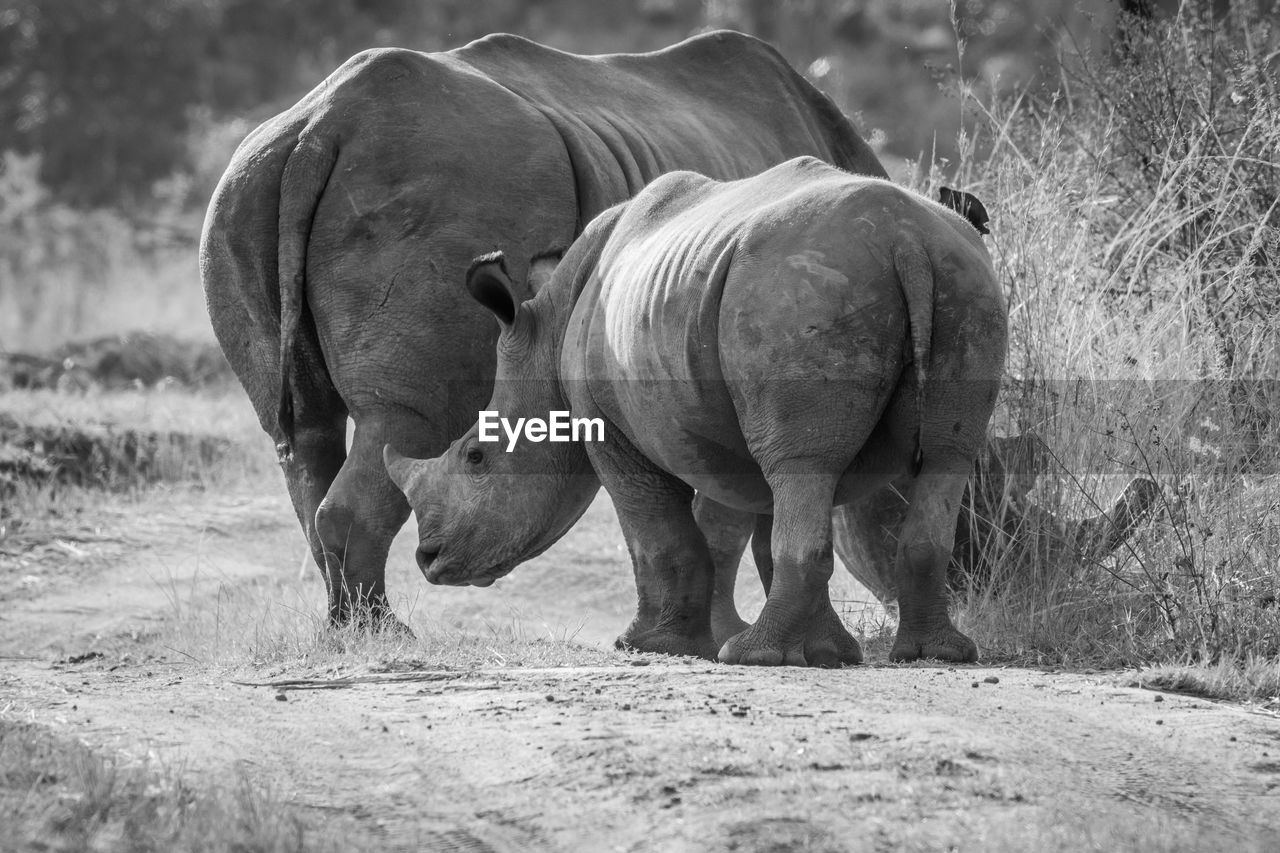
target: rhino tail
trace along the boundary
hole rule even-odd
[[[930,362],[932,347],[934,304],[934,279],[932,265],[923,247],[917,244],[899,245],[894,249],[894,265],[906,304],[914,370],[916,379],[917,443],[913,463],[914,473],[918,473],[922,463],[925,416],[925,395],[928,366]]]
[[[296,340],[304,306],[306,254],[316,208],[336,162],[338,148],[332,141],[304,131],[287,160],[281,179],[278,221],[278,282],[280,294],[280,389],[277,422],[279,433],[277,450],[282,458],[291,454],[294,438],[295,407],[291,382],[295,368]]]

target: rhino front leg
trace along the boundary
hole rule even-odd
[[[842,650],[831,638],[832,619],[839,623],[826,592],[833,567],[831,515],[835,476],[802,471],[777,474],[768,479],[775,500],[768,560],[761,549],[756,552],[762,579],[769,588],[768,599],[755,625],[725,643],[718,654],[721,662],[752,665],[809,665],[808,651],[812,648],[818,664],[833,665],[841,662]],[[842,656],[858,660],[862,657],[851,637],[852,647],[845,646]],[[757,538],[764,532],[764,525],[757,526]],[[810,647],[811,631],[815,642]]]
[[[694,520],[692,488],[653,465],[616,430],[611,430],[605,441],[587,444],[594,468],[614,504],[633,563],[638,597],[637,614],[615,644],[619,647],[640,651],[714,658],[716,650],[711,629],[710,607],[714,580],[712,556],[707,541]]]
[[[693,500],[693,512],[696,523],[706,539],[714,566],[714,584],[711,606],[711,620],[713,637],[717,648],[729,639],[750,626],[737,612],[734,597],[736,582],[741,560],[756,520],[755,514],[730,508],[699,494]]]

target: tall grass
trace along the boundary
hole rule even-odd
[[[982,117],[961,170],[963,184],[983,197],[993,214],[992,254],[1010,305],[1011,347],[998,428],[1040,433],[1058,461],[1058,476],[1042,478],[1035,497],[1051,511],[1077,515],[1105,504],[1120,482],[1136,473],[1152,477],[1164,487],[1155,522],[1112,558],[1034,554],[997,542],[997,582],[962,601],[964,622],[997,657],[1102,664],[1261,659],[1280,657],[1280,612],[1273,603],[1280,584],[1280,471],[1276,422],[1280,334],[1280,92],[1277,82],[1277,32],[1250,4],[1236,4],[1223,20],[1188,2],[1173,20],[1150,23],[1127,20],[1109,54],[1068,58],[1066,85],[1050,98],[985,99],[963,91],[964,104]]]

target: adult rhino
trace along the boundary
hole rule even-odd
[[[856,173],[885,175],[879,161],[839,110],[766,44],[735,32],[714,32],[653,53],[588,57],[568,54],[510,35],[491,35],[456,50],[431,54],[391,49],[360,52],[293,107],[258,127],[238,148],[212,199],[201,240],[201,272],[213,328],[264,429],[275,441],[293,505],[326,581],[330,619],[342,623],[358,612],[387,617],[384,571],[390,541],[409,515],[409,505],[387,477],[380,452],[389,443],[420,456],[433,456],[466,429],[489,394],[494,371],[495,324],[456,287],[472,258],[502,245],[517,260],[570,242],[592,218],[666,172],[687,168],[724,180],[749,176],[796,155],[810,154]],[[735,572],[745,538],[740,514],[709,518],[708,526],[724,531],[725,564]],[[356,425],[349,454],[344,442],[348,414]],[[524,281],[526,261],[513,260],[511,273]]]
[[[760,515],[755,548],[769,597],[756,623],[719,647],[719,660],[732,663],[833,665],[860,661],[861,652],[829,603],[833,506],[877,499],[890,483],[910,499],[896,554],[900,619],[892,659],[976,660],[976,647],[949,620],[945,581],[962,495],[985,437],[1007,354],[1006,306],[988,254],[973,226],[952,211],[883,181],[851,175],[804,156],[748,179],[723,183],[688,172],[669,174],[592,222],[534,298],[514,282],[501,254],[480,258],[467,278],[468,291],[500,321],[497,381],[488,408],[510,421],[561,411],[603,422],[602,441],[522,441],[512,448],[484,441],[477,425],[430,462],[408,459],[387,448],[386,466],[419,515],[419,566],[436,583],[488,583],[553,544],[580,517],[603,482],[617,510],[641,591],[640,611],[629,633],[647,648],[708,656],[717,652],[710,622],[714,559],[690,509],[695,490],[736,511]]]

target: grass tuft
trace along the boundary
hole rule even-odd
[[[97,752],[80,743],[62,740],[40,727],[0,718],[0,813],[5,814],[5,841],[19,849],[62,851],[200,851],[204,853],[288,853],[345,849],[340,840],[317,834],[274,795],[242,776],[231,788],[199,784],[193,774],[147,763],[126,763],[123,758]]]

